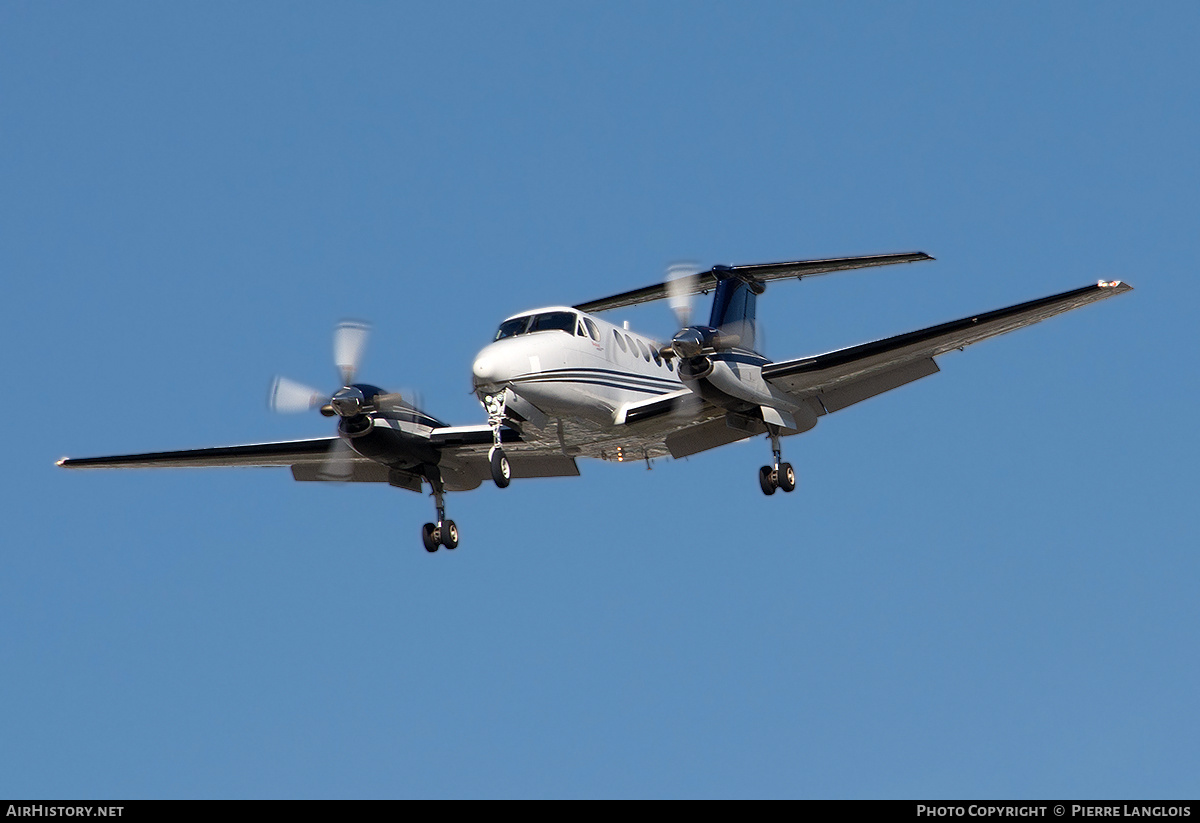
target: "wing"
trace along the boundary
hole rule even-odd
[[[312,439],[161,452],[86,458],[64,458],[56,462],[59,466],[78,469],[123,468],[164,468],[252,466],[271,467],[301,465],[318,465],[325,459],[333,445],[339,440],[335,436]]]
[[[251,467],[290,467],[297,481],[312,481],[334,479],[355,482],[390,482],[394,485],[420,490],[420,478],[407,477],[407,473],[391,472],[383,465],[341,449],[337,436],[311,439],[125,455],[85,458],[64,458],[56,462],[60,466],[73,469]],[[336,457],[339,468],[338,476],[332,479],[326,472],[330,457]]]
[[[1132,286],[1118,281],[1101,281],[1093,285],[892,337],[815,356],[770,364],[763,367],[762,377],[792,396],[817,398],[829,413],[938,371],[935,357],[953,350],[1036,323],[1061,313],[1131,290]]]
[[[726,273],[763,282],[793,277],[797,279],[826,273],[902,263],[920,262],[935,259],[923,252],[912,252],[867,256],[721,267]],[[668,294],[665,282],[573,306],[578,310],[590,313],[596,313],[666,298]],[[718,280],[713,269],[693,276],[690,286],[681,293],[690,294],[706,293],[714,288]]]

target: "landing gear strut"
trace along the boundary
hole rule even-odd
[[[492,479],[498,488],[506,488],[511,482],[511,468],[501,446],[501,427],[504,421],[506,408],[506,393],[502,391],[498,394],[486,396],[484,404],[488,415],[488,424],[491,429],[493,438],[493,445],[489,451],[489,463]]]
[[[435,498],[437,517],[437,523],[426,523],[422,528],[422,540],[426,551],[432,553],[437,551],[441,545],[453,551],[459,544],[459,534],[455,522],[445,518],[444,488],[439,472],[436,467],[426,473],[426,478],[430,484]]]
[[[796,487],[796,479],[794,470],[790,463],[781,462],[781,451],[778,426],[768,425],[768,432],[771,442],[773,458],[772,465],[760,467],[759,478],[760,486],[764,494],[769,496],[773,494],[776,489],[781,489],[785,492],[792,492]]]

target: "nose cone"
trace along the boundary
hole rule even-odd
[[[479,352],[473,364],[473,382],[476,389],[492,391],[498,388],[511,376],[506,365],[506,359],[496,352],[494,344],[485,348]]]
[[[496,359],[481,352],[474,362],[473,367],[474,382],[478,384],[493,382],[496,363]]]

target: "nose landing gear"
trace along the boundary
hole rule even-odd
[[[497,444],[489,452],[489,460],[491,476],[494,482],[498,488],[505,488],[511,483],[511,468],[508,459],[501,448]]]
[[[493,445],[489,452],[489,465],[492,478],[497,488],[505,488],[511,483],[511,470],[509,462],[501,446],[501,428],[505,418],[507,394],[503,391],[497,394],[486,396],[484,402],[485,408],[488,414],[488,424],[491,429],[493,438]]]
[[[774,426],[768,426],[768,431],[772,447],[773,461],[771,466],[762,466],[759,471],[759,480],[761,489],[765,495],[772,496],[777,489],[781,489],[785,492],[792,492],[796,487],[796,476],[791,463],[781,462],[781,449],[779,439],[778,428]]]

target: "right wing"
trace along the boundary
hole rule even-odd
[[[63,458],[56,462],[60,467],[76,469],[249,467],[290,467],[296,481],[386,482],[415,491],[421,491],[420,477],[407,472],[395,471],[379,463],[356,454],[341,445],[338,436],[300,440],[86,458]],[[336,476],[329,473],[332,461],[336,461]]]
[[[832,412],[938,371],[934,357],[1038,322],[1056,315],[1131,290],[1132,286],[1118,281],[1101,281],[1093,285],[908,333],[815,356],[769,364],[762,369],[763,378],[794,397],[816,397],[827,412]]]
[[[312,439],[136,454],[86,458],[63,458],[56,462],[61,467],[79,469],[114,468],[167,468],[200,467],[261,466],[267,467],[321,464],[327,457],[331,447],[339,440],[336,436]]]

